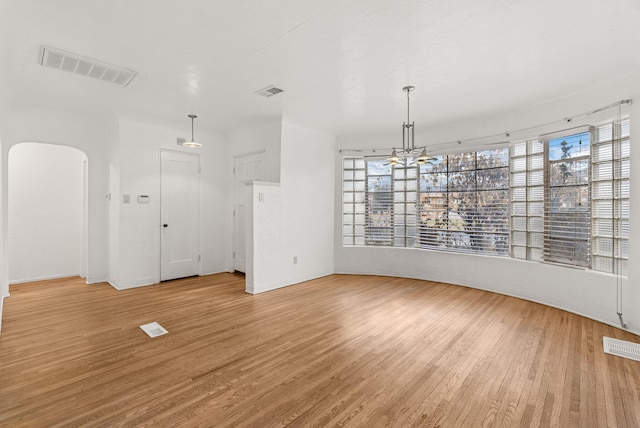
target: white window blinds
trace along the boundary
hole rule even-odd
[[[545,193],[544,178],[545,159],[544,154],[544,144],[536,139],[512,144],[511,151],[511,255],[514,258],[540,261],[543,257],[544,237],[544,197]]]
[[[462,153],[438,157],[433,164],[417,165],[410,159],[405,165],[390,166],[386,160],[373,158],[344,158],[343,163],[343,245],[372,245],[428,248],[508,256],[509,213],[508,147],[477,152]]]
[[[391,167],[385,159],[365,157],[367,158],[343,158],[343,245],[368,245],[410,247],[415,246],[416,228],[417,168],[413,165]]]
[[[461,153],[436,157],[436,161],[420,166],[420,230],[419,247],[428,248],[496,255],[508,255],[509,215],[509,148],[502,148],[475,152]]]
[[[343,164],[343,245],[347,246],[358,245],[365,245],[365,188],[366,184],[365,175],[365,161],[361,158],[344,158]]]
[[[410,158],[406,165],[391,166],[384,159],[368,157],[351,157],[343,159],[343,244],[347,246],[360,245],[409,247],[505,256],[520,259],[551,262],[626,275],[629,249],[629,207],[630,137],[629,120],[621,121],[513,143],[511,147],[439,156],[429,164],[415,165]]]
[[[591,221],[590,182],[590,155],[592,130],[545,139],[547,165],[545,171],[545,209],[544,260],[576,266],[590,267]]]
[[[628,257],[630,140],[629,123],[627,118],[618,124],[609,123],[583,132],[575,132],[568,135],[518,142],[511,146],[511,256],[515,258],[567,264],[612,273],[626,274]]]
[[[630,134],[629,119],[616,123],[607,124],[596,129],[592,150],[592,214],[593,218],[592,269],[618,274],[626,275],[628,267],[629,233],[629,220]]]

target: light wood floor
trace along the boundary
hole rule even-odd
[[[5,317],[0,343],[0,427],[108,426],[208,427],[345,426],[366,427],[389,426],[478,427],[483,426],[640,427],[640,363],[603,354],[602,335],[639,342],[639,337],[579,316],[518,299],[456,286],[399,278],[335,275],[256,296],[244,293],[244,278],[230,274],[221,274],[119,292],[106,284],[85,285],[77,278],[11,286],[11,297],[5,301]],[[137,326],[157,320],[170,333],[150,340]]]

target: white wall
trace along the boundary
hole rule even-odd
[[[335,215],[335,272],[343,273],[390,275],[438,281],[468,286],[519,297],[568,310],[619,327],[616,311],[616,276],[601,273],[505,258],[468,255],[415,249],[358,247],[344,248],[341,243],[341,154],[336,156]],[[416,138],[431,147],[434,152],[460,149],[456,143],[439,145],[440,142],[498,134],[505,131],[533,126],[593,110],[622,99],[633,98],[637,101],[630,109],[632,141],[638,139],[636,134],[640,133],[640,79],[635,75],[628,78],[612,81],[542,106],[527,107],[495,117],[481,118],[432,130],[416,130]],[[640,151],[632,142],[630,266],[628,278],[624,283],[623,295],[624,301],[623,313],[629,329],[640,334],[640,226],[640,174],[633,173],[640,170]],[[385,148],[398,144],[398,134],[384,136],[356,135],[338,137],[338,148]],[[599,120],[597,116],[590,116],[583,121]],[[462,147],[470,147],[476,143],[463,143]],[[573,121],[568,127],[577,125],[579,121]],[[507,138],[502,136],[494,139],[503,141]],[[613,110],[605,114],[616,114]]]
[[[333,244],[332,233],[334,229],[333,217],[334,209],[334,172],[335,136],[290,123],[285,120],[282,125],[282,167],[281,176],[284,201],[284,216],[286,228],[286,244],[290,259],[297,255],[298,261],[296,265],[290,265],[292,270],[289,279],[292,284],[333,273]]]
[[[247,242],[247,292],[258,293],[301,282],[333,273],[333,265],[334,159],[334,136],[283,121],[282,126],[281,157],[281,186],[255,182],[250,193],[252,200],[247,202],[246,218],[253,220],[246,230]],[[260,202],[260,192],[264,196]]]
[[[9,149],[19,142],[40,142],[74,147],[84,152],[88,160],[88,250],[87,283],[108,281],[118,287],[125,288],[159,282],[159,187],[160,149],[187,150],[176,144],[176,137],[184,134],[183,129],[124,120],[108,115],[99,116],[42,107],[14,107],[4,111],[0,121],[2,200],[2,240],[0,266],[0,294],[8,297],[8,211],[7,162]],[[232,154],[224,136],[209,132],[203,127],[197,132],[205,146],[199,150],[202,168],[200,192],[201,275],[230,270],[232,179]],[[148,194],[152,197],[150,205],[132,204],[125,207],[120,203],[123,192],[133,195]],[[111,202],[106,198],[111,193]]]
[[[2,162],[1,166],[2,182],[2,259],[0,259],[0,290],[4,296],[8,295],[8,220],[8,151],[16,144],[22,142],[40,142],[74,147],[85,153],[88,160],[88,248],[87,283],[93,283],[107,280],[108,255],[107,250],[107,215],[105,195],[107,191],[107,165],[105,161],[111,139],[117,134],[117,122],[114,117],[103,115],[97,117],[92,115],[42,107],[26,107],[15,105],[5,111],[1,118],[0,129],[2,145]]]
[[[9,154],[8,199],[9,233],[8,238],[9,260],[9,283],[15,283],[70,276],[80,275],[82,270],[83,182],[83,168],[84,154],[78,150],[69,147],[35,143],[22,143],[12,147]]]
[[[119,188],[111,188],[112,198],[109,204],[118,206],[109,209],[120,216],[113,221],[109,236],[112,242],[118,242],[118,261],[110,264],[110,281],[116,288],[123,289],[160,282],[160,149],[172,150],[199,154],[202,172],[200,180],[200,246],[202,259],[199,273],[203,275],[229,270],[230,261],[228,255],[231,239],[231,216],[232,186],[231,175],[232,165],[230,151],[223,136],[202,129],[198,130],[199,140],[204,146],[200,149],[189,149],[176,145],[176,137],[182,134],[182,130],[160,125],[121,120],[119,142],[112,163],[115,176],[111,184]],[[150,195],[149,204],[137,204],[137,195]],[[121,197],[126,194],[130,195],[131,203],[123,204]]]
[[[285,242],[285,230],[283,210],[284,209],[283,198],[280,183],[255,182],[248,184],[248,190],[245,194],[246,199],[245,204],[245,217],[247,221],[245,228],[246,270],[246,291],[255,294],[284,286],[289,284],[283,274],[289,270],[289,266]]]
[[[108,167],[107,171],[108,175],[107,192],[105,196],[108,212],[107,244],[108,252],[108,281],[112,284],[116,284],[120,283],[120,273],[119,269],[120,265],[120,241],[119,237],[120,223],[120,204],[113,201],[121,201],[120,186],[120,158],[119,125],[117,134],[110,142],[108,156]]]
[[[228,143],[231,148],[234,157],[264,151],[265,155],[264,164],[264,176],[259,178],[261,181],[270,182],[280,182],[281,158],[281,118],[270,121],[249,124],[245,127],[239,128],[228,134]]]

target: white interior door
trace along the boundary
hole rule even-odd
[[[199,158],[194,155],[162,151],[161,157],[161,281],[190,276],[198,274],[199,258]]]
[[[234,253],[233,251],[234,260],[233,264],[236,271],[245,272],[246,268],[245,241],[245,195],[247,187],[245,183],[264,178],[264,152],[247,155],[237,156],[234,160]]]

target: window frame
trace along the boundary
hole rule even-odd
[[[630,214],[630,189],[631,133],[629,115],[590,125],[577,127],[504,144],[508,149],[508,221],[505,225],[507,232],[507,257],[626,276],[628,271]],[[576,169],[587,181],[582,186],[587,189],[587,203],[585,227],[588,246],[583,253],[588,263],[578,266],[545,255],[545,241],[550,236],[549,215],[551,182],[551,165],[560,161],[549,160],[549,140],[589,131],[590,143],[588,154],[572,157],[570,161],[585,161],[587,171],[582,167]],[[421,244],[421,224],[424,213],[421,177],[423,169],[417,168],[415,191],[407,188],[406,183],[413,180],[404,173],[404,177],[396,178],[396,169],[391,166],[392,210],[390,232],[392,237],[384,243],[366,244],[364,211],[356,213],[356,190],[353,183],[362,182],[361,195],[367,190],[367,175],[363,172],[363,177],[347,179],[345,173],[345,159],[351,159],[353,164],[361,161],[364,169],[366,161],[372,159],[383,160],[383,156],[343,156],[343,241],[342,246],[368,246],[413,247],[452,252],[460,252],[448,247],[433,245],[427,247]],[[436,191],[424,192],[440,199],[436,203],[445,207],[439,211],[445,218],[450,215],[450,199],[453,192],[447,184],[442,192]],[[416,216],[415,238],[410,240],[408,216]],[[415,192],[415,214],[405,208],[412,204],[405,195]],[[501,146],[484,146],[472,152],[476,155],[476,173],[478,153],[496,148]],[[502,255],[465,250],[467,254]],[[400,215],[395,207],[404,206],[404,212]],[[361,204],[367,205],[368,197],[363,195]],[[403,183],[404,189],[396,188],[396,181]]]
[[[595,137],[595,126],[586,125],[542,135],[539,140],[544,146],[544,213],[543,258],[544,262],[591,269],[591,245],[592,233],[591,226],[592,222],[591,177],[592,142]],[[580,161],[585,161],[587,166],[586,176],[587,180],[586,184],[567,184],[559,185],[553,183],[552,173],[554,165],[562,165],[567,163],[568,158],[571,162]],[[589,134],[589,151],[574,158],[569,154],[567,158],[551,159],[551,151],[550,142],[558,140],[578,136]],[[561,189],[575,189],[579,191],[581,187],[586,188],[587,199],[586,204],[586,209],[569,211],[564,213],[557,212],[556,199],[553,194],[554,189],[557,189],[556,196]],[[584,215],[583,224],[573,223],[570,230],[558,231],[559,226],[565,227],[567,217],[573,216]],[[573,251],[574,255],[573,259],[567,256],[566,248],[577,248],[581,246],[587,247],[581,252]],[[585,228],[586,238],[578,238],[580,227]],[[573,231],[574,237],[566,236]]]

